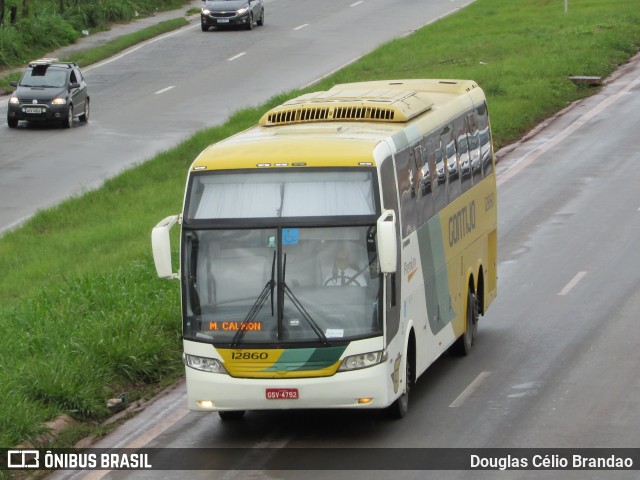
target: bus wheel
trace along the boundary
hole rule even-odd
[[[464,334],[453,344],[452,352],[457,355],[462,356],[468,355],[471,351],[473,345],[477,334],[478,314],[478,304],[476,296],[470,287],[468,293],[466,322]]]
[[[405,389],[401,396],[391,405],[387,408],[387,412],[390,417],[396,419],[401,419],[407,414],[409,405],[409,395],[412,385],[412,359],[410,355],[406,355],[405,367]]]
[[[220,417],[222,421],[236,420],[240,419],[245,415],[246,411],[242,410],[237,410],[239,411],[220,411],[218,412]]]

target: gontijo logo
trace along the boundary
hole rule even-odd
[[[463,207],[450,217],[448,222],[449,230],[448,228],[449,236],[449,246],[451,247],[463,239],[468,234],[472,232],[476,227],[476,208],[475,201],[471,201],[468,205]]]
[[[417,261],[415,258],[411,258],[409,261],[404,263],[403,266],[403,272],[406,277],[407,277],[407,281],[410,282],[415,274],[418,270],[417,265]]]

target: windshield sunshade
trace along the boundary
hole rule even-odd
[[[370,172],[354,171],[314,172],[310,171],[298,172],[280,170],[271,172],[262,171],[254,173],[222,173],[194,175],[187,210],[189,220],[216,219],[271,218],[313,216],[311,217],[329,216],[374,215],[375,209],[372,176]]]

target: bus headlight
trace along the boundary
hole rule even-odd
[[[386,351],[378,351],[350,356],[345,358],[337,371],[347,371],[360,369],[370,367],[378,364],[386,360]]]
[[[227,373],[225,369],[220,361],[216,359],[191,355],[187,354],[183,354],[183,360],[186,366],[188,366],[197,370],[213,373]]]

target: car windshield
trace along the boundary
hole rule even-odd
[[[56,68],[33,67],[26,70],[21,79],[19,85],[29,87],[53,87],[58,88],[63,87],[66,83],[66,71]]]
[[[380,276],[377,265],[374,226],[350,226],[346,227],[270,228],[259,229],[192,230],[185,233],[184,241],[183,278],[185,318],[184,338],[234,346],[242,344],[284,344],[294,342],[315,342],[324,344],[380,335],[382,330],[378,312],[380,285]]]

